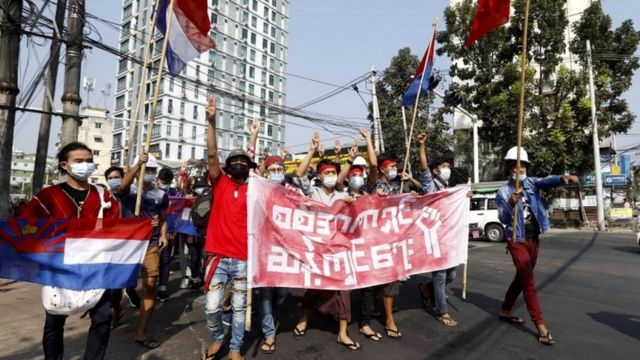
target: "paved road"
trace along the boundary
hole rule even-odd
[[[495,316],[514,270],[503,244],[472,243],[470,254],[468,301],[460,300],[461,280],[456,280],[452,286],[452,316],[461,323],[457,328],[445,328],[420,307],[416,289],[423,276],[414,276],[402,287],[396,321],[404,335],[402,340],[384,339],[376,344],[357,334],[357,318],[349,327],[351,335],[363,345],[363,350],[354,353],[335,344],[336,324],[324,317],[315,314],[305,338],[294,339],[291,332],[300,310],[301,291],[293,291],[288,298],[281,315],[283,332],[279,335],[277,353],[265,356],[259,351],[260,335],[257,329],[248,335],[244,351],[247,358],[277,359],[593,359],[631,359],[640,357],[640,253],[630,232],[598,234],[586,232],[557,232],[544,236],[536,273],[540,297],[546,321],[557,342],[553,347],[546,347],[537,343],[533,323],[518,327],[499,322]],[[203,313],[203,297],[198,293],[182,290],[174,292],[170,301],[159,306],[152,321],[152,335],[165,342],[157,349],[146,352],[132,341],[137,313],[127,307],[123,325],[113,332],[108,351],[107,359],[197,359],[209,340]],[[41,359],[40,339],[44,317],[41,307],[39,287],[21,283],[0,284],[0,359]],[[66,358],[76,359],[81,357],[89,321],[74,316],[68,319],[66,330]],[[527,314],[520,300],[516,313],[526,318]],[[359,295],[353,292],[354,309],[358,309]],[[172,279],[170,289],[177,289],[179,279]],[[373,325],[380,332],[383,326],[376,321]]]

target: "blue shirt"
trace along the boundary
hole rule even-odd
[[[544,204],[540,195],[540,190],[556,187],[562,184],[562,176],[550,176],[543,178],[527,177],[522,184],[524,192],[529,201],[530,210],[537,221],[540,229],[540,233],[544,233],[550,229],[548,216]],[[513,207],[509,205],[508,201],[514,191],[513,185],[509,182],[500,187],[496,195],[496,202],[500,222],[505,226],[505,235],[508,240],[513,239]],[[525,225],[523,203],[523,199],[518,203],[517,232],[516,240],[522,243],[525,239]]]
[[[155,188],[147,190],[143,191],[141,200],[140,217],[152,217],[158,215],[169,207],[169,199],[165,191]],[[120,200],[122,209],[122,217],[127,218],[133,218],[135,213],[135,208],[137,196],[137,190],[135,186],[131,186],[129,192],[123,195],[118,195],[118,199]],[[160,226],[153,228],[149,246],[157,246],[160,234]]]

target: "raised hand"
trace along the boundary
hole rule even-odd
[[[216,99],[213,95],[208,99],[208,103],[205,111],[207,120],[211,126],[215,127],[216,125],[215,121],[216,115]]]
[[[336,141],[335,139],[334,148],[335,154],[339,154],[340,153],[342,148],[341,143],[339,139],[337,139]]]
[[[318,154],[321,159],[324,158],[325,150],[324,146],[323,144],[319,144],[317,149],[318,153]]]
[[[424,145],[426,141],[426,134],[424,132],[420,132],[417,136],[417,141],[419,145]]]
[[[253,136],[257,136],[259,133],[260,127],[259,129],[260,120],[258,117],[254,117],[252,124],[250,126],[250,134]]]
[[[357,157],[360,155],[359,151],[357,147],[351,147],[349,150],[349,159],[352,161],[354,161],[356,157]]]
[[[370,130],[364,128],[360,128],[362,129],[359,129],[360,134],[366,139],[370,139],[371,137],[371,135]]]
[[[321,145],[320,142],[320,136],[318,132],[316,131],[315,131],[311,139],[310,150],[316,151],[320,151],[319,149]],[[324,153],[324,149],[322,149],[322,153]]]

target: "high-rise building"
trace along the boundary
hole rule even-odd
[[[111,136],[112,130],[112,119],[108,118],[106,109],[87,107],[82,109],[81,116],[84,116],[82,123],[78,130],[78,141],[83,143],[92,149],[94,162],[96,165],[96,170],[89,180],[93,184],[102,184],[106,185],[106,181],[104,177],[104,173],[110,166],[110,152],[112,148],[112,140]]]
[[[262,120],[257,149],[257,155],[267,146],[272,153],[281,153],[284,146],[285,128],[284,115],[276,110],[286,103],[286,82],[289,0],[207,0],[212,27],[209,34],[218,46],[192,60],[179,76],[173,77],[165,73],[161,85],[156,118],[154,123],[150,151],[160,160],[160,165],[175,168],[188,159],[207,158],[205,108],[208,97],[214,93],[218,99],[217,130],[220,161],[234,148],[246,148],[249,138],[248,128],[256,116]],[[146,123],[155,84],[155,75],[146,78],[142,110],[138,117],[134,114],[141,70],[141,66],[126,59],[120,59],[117,68],[111,164],[123,164],[130,137],[130,124],[137,119],[141,135],[132,145],[134,155],[146,136]],[[153,10],[153,0],[124,0],[122,7],[120,50],[142,59]],[[162,44],[162,35],[156,34],[153,46],[152,64],[159,65]]]

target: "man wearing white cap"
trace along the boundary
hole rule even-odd
[[[505,227],[505,234],[508,241],[507,248],[512,257],[516,270],[516,275],[507,292],[499,314],[499,319],[514,324],[523,324],[524,320],[516,316],[512,315],[511,311],[519,295],[523,293],[526,307],[539,333],[538,339],[541,344],[552,345],[554,341],[544,322],[540,305],[538,300],[533,272],[537,260],[539,245],[539,235],[549,230],[549,220],[539,191],[571,183],[580,183],[576,175],[550,176],[544,178],[528,177],[527,170],[530,165],[528,155],[524,149],[520,148],[520,167],[517,166],[517,146],[509,150],[504,158],[509,181],[501,187],[496,195],[496,200],[500,221]],[[513,221],[514,209],[517,205],[516,241],[513,241]]]
[[[141,274],[144,296],[140,309],[140,321],[138,325],[137,333],[134,339],[137,343],[149,349],[158,347],[160,343],[146,336],[146,332],[156,301],[156,288],[160,271],[160,251],[167,246],[167,234],[166,211],[169,205],[168,195],[162,190],[155,187],[158,168],[158,162],[153,156],[144,153],[134,160],[134,164],[126,174],[120,187],[121,201],[123,209],[123,217],[134,217],[137,197],[137,187],[133,184],[142,165],[145,164],[145,169],[140,210],[140,216],[152,218],[153,230],[141,270]]]

